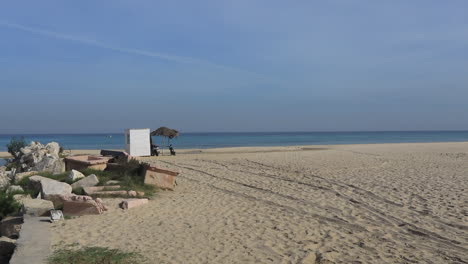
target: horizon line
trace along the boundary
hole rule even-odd
[[[224,133],[240,134],[251,133],[352,133],[375,132],[468,132],[468,129],[461,129],[459,130],[350,130],[320,131],[304,131],[306,130],[298,131],[199,131],[179,132],[182,134],[190,134],[215,133],[219,134]],[[34,132],[29,132],[25,133],[21,132],[22,133],[0,133],[0,136],[12,136],[19,135],[17,136],[44,135],[99,135],[120,134],[124,134],[124,132],[87,132],[77,133],[67,132],[59,133],[51,132],[53,133],[41,132],[36,133]]]

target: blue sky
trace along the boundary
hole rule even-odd
[[[468,2],[463,0],[441,1],[365,1],[270,1],[250,0],[222,1],[94,1],[19,1],[0,2],[0,133],[101,132],[119,132],[128,127],[156,127],[163,125],[178,128],[182,131],[352,131],[375,130],[468,130]]]

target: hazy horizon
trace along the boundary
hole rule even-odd
[[[212,133],[226,134],[232,133],[233,134],[264,133],[374,133],[397,132],[416,132],[414,133],[423,132],[468,132],[468,130],[379,130],[348,131],[343,130],[341,131],[181,131],[180,134],[208,134]],[[46,133],[33,133],[35,132],[27,133],[0,133],[0,136],[5,136],[16,135],[20,136],[25,135],[88,135],[86,134],[92,135],[94,134],[99,135],[120,134],[124,134],[124,131],[120,132],[83,132],[79,133],[67,132],[60,133],[56,132]],[[144,129],[142,128],[135,128],[138,129]]]
[[[468,130],[468,17],[466,13],[468,2],[459,0],[447,2],[421,0],[381,2],[369,1],[284,2],[259,0],[175,2],[155,1],[52,1],[16,2],[0,3],[0,71],[0,134],[101,133],[118,133],[126,128],[153,128],[163,125],[184,131],[249,132],[463,131]]]

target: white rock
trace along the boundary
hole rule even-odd
[[[50,212],[51,216],[51,220],[52,222],[57,221],[65,219],[64,218],[63,214],[61,210],[51,210]]]
[[[67,179],[70,181],[75,181],[77,180],[86,177],[80,172],[75,170],[71,170],[69,174],[68,175]]]
[[[60,145],[56,142],[49,142],[45,147],[46,149],[49,153],[50,154],[54,156],[59,156],[60,149]]]

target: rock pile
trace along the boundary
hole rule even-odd
[[[65,171],[65,165],[63,161],[59,156],[60,150],[59,144],[55,142],[51,142],[46,145],[33,141],[27,146],[21,149],[19,155],[20,159],[19,161],[21,166],[20,170],[24,172],[27,171],[47,171],[51,172],[55,174],[61,173]]]

